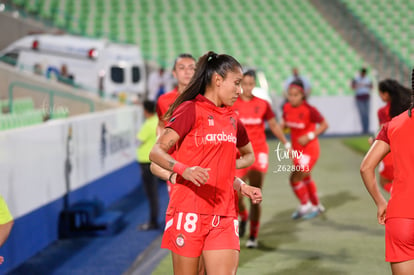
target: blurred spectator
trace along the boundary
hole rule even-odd
[[[12,215],[10,213],[6,203],[1,195],[0,196],[0,247],[4,244],[8,237],[12,228],[14,222],[13,219]],[[0,264],[2,264],[4,260],[4,259],[1,255],[0,258]]]
[[[142,182],[149,202],[150,210],[150,219],[148,223],[143,224],[138,227],[139,230],[150,230],[159,228],[158,219],[159,206],[158,197],[158,178],[151,173],[150,166],[149,154],[156,141],[156,131],[158,123],[158,118],[155,112],[155,103],[152,101],[144,101],[143,105],[145,121],[142,126],[137,135],[137,138],[140,143],[137,149],[137,160],[141,169]]]
[[[367,68],[361,68],[359,74],[355,76],[352,80],[351,84],[351,88],[355,91],[355,97],[358,110],[362,127],[362,134],[369,134],[369,124],[370,102],[370,94],[373,86],[371,79],[367,75]]]
[[[287,93],[289,86],[293,81],[297,80],[301,80],[304,86],[304,91],[306,99],[309,96],[311,92],[311,84],[308,78],[302,75],[301,76],[297,67],[293,67],[292,70],[292,75],[287,78],[284,83],[284,90],[283,88],[284,97],[287,98]]]
[[[148,91],[147,100],[152,101],[156,101],[158,97],[165,93],[165,85],[167,73],[166,75],[164,68],[161,67],[159,70],[154,71],[150,73],[148,80]]]

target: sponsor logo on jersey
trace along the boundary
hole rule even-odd
[[[241,122],[245,125],[259,125],[263,123],[261,122],[263,122],[261,118],[240,118]]]
[[[200,146],[204,144],[216,144],[214,145],[220,144],[224,142],[228,142],[236,144],[237,142],[237,137],[232,134],[234,133],[227,134],[223,131],[220,133],[214,133],[206,134],[204,137],[202,136],[197,135],[197,132],[195,135],[195,143],[197,147]]]
[[[291,122],[287,121],[286,124],[286,126],[290,128],[303,129],[305,128],[305,123],[301,122]]]

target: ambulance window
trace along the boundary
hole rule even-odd
[[[111,78],[113,82],[118,83],[123,83],[124,81],[124,69],[120,67],[111,67]]]
[[[140,78],[140,70],[138,66],[133,66],[132,69],[132,82],[135,83],[139,82]]]
[[[0,60],[4,62],[12,65],[16,65],[17,61],[19,55],[18,52],[9,52],[0,58]]]

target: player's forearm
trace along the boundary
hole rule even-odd
[[[236,161],[236,169],[240,169],[248,167],[254,163],[255,159],[254,153],[253,152],[242,155],[240,158],[239,157]]]
[[[274,123],[269,123],[269,126],[274,136],[275,136],[284,144],[286,144],[288,142],[282,130],[282,129],[279,124],[275,121]]]
[[[15,222],[11,221],[5,224],[1,224],[0,227],[0,246],[2,246],[5,242],[7,239],[9,235],[11,230],[14,223]]]
[[[158,165],[156,163],[152,162],[150,166],[150,169],[152,173],[153,174],[159,178],[165,181],[168,180],[172,172],[162,168]]]
[[[318,126],[317,128],[314,132],[314,133],[316,137],[321,135],[322,134],[327,130],[329,126],[327,122],[326,121],[325,119],[324,121],[319,124],[319,128]]]
[[[381,204],[382,203],[384,203],[385,199],[379,190],[375,175],[375,167],[365,166],[364,163],[361,165],[360,172],[361,176],[363,180],[363,182],[368,192],[374,201],[377,206]]]
[[[155,144],[149,155],[150,160],[161,168],[162,168],[168,171],[173,171],[173,168],[177,161],[173,158],[158,145],[160,144]]]

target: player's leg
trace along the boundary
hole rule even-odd
[[[245,200],[243,195],[239,192],[238,197],[238,204],[240,220],[239,229],[239,237],[241,238],[245,235],[247,223],[249,216],[249,211],[246,205]],[[243,169],[243,171],[237,171],[235,174],[245,182],[249,181],[248,180],[248,176],[247,175],[248,171],[247,169]]]
[[[197,275],[198,273],[199,259],[201,257],[187,257],[179,255],[173,252],[172,253],[172,257],[174,274],[177,275],[182,275],[191,274]]]
[[[239,259],[240,243],[238,232],[238,221],[236,217],[212,216],[210,222],[211,226],[205,239],[202,254],[207,274],[236,274]]]
[[[258,245],[257,239],[260,225],[261,209],[261,204],[252,204],[251,202],[250,207],[250,232],[249,239],[246,243],[246,247],[251,248],[256,248]],[[250,170],[248,176],[249,174],[249,181],[250,185],[262,189],[265,174],[262,172],[255,170]]]
[[[302,217],[310,211],[311,205],[309,202],[309,196],[308,191],[303,181],[303,180],[306,176],[309,173],[303,172],[300,171],[300,170],[296,170],[291,173],[290,178],[290,184],[292,188],[292,190],[297,198],[299,200],[300,204],[296,211],[292,214],[292,218],[294,219],[298,219]]]
[[[223,275],[236,274],[239,260],[239,251],[232,249],[223,249],[221,250],[207,250],[203,251],[203,255],[205,263],[207,274]]]
[[[395,275],[410,275],[414,274],[414,260],[410,260],[408,261],[391,263],[392,274]]]
[[[324,206],[320,203],[319,197],[317,191],[317,187],[313,179],[312,178],[310,173],[308,173],[308,175],[304,177],[303,181],[308,191],[309,198],[312,205],[311,211],[305,215],[304,214],[303,218],[308,219],[313,218],[317,216],[321,213],[325,211],[325,210]]]

